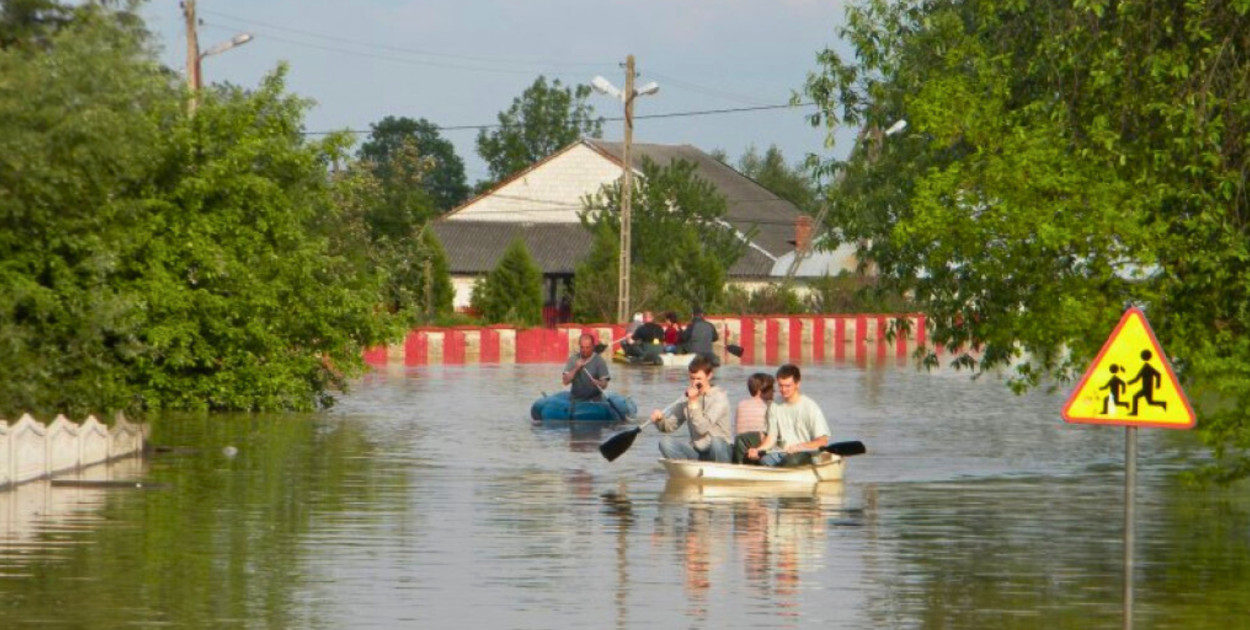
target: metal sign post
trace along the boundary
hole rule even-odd
[[[1125,426],[1124,584],[1123,599],[1124,629],[1131,630],[1133,614],[1135,490],[1136,486],[1137,428],[1141,426],[1189,430],[1196,425],[1196,416],[1166,355],[1149,325],[1142,310],[1134,307],[1127,310],[1070,396],[1061,413],[1065,422]]]
[[[1125,630],[1132,630],[1133,624],[1134,544],[1135,500],[1137,443],[1137,427],[1127,425],[1125,435],[1125,498],[1124,521],[1124,593],[1123,597],[1124,625]]]

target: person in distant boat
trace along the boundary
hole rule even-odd
[[[671,311],[666,314],[666,324],[664,327],[665,336],[664,341],[665,346],[663,350],[667,353],[675,353],[679,351],[680,336],[682,329],[678,321],[678,315]]]
[[[739,464],[744,462],[749,449],[760,445],[766,433],[766,421],[768,409],[774,398],[774,376],[759,371],[748,378],[747,385],[750,397],[738,403],[735,421],[735,437],[732,463]]]
[[[591,334],[582,334],[579,339],[578,351],[574,352],[567,361],[562,376],[563,384],[567,386],[571,385],[570,396],[574,401],[597,400],[601,398],[610,378],[608,366],[601,356],[594,351],[595,341]]]
[[[692,359],[688,369],[690,384],[685,393],[686,400],[673,409],[672,413],[667,415],[661,410],[652,411],[651,419],[663,433],[672,433],[685,424],[689,428],[690,440],[667,436],[660,441],[659,448],[664,458],[722,462],[730,462],[732,433],[730,406],[728,396],[724,389],[711,383],[714,367],[708,357],[700,355]]]
[[[624,336],[620,341],[620,351],[627,356],[633,356],[636,351],[633,340],[633,334],[643,325],[643,312],[636,312],[624,331]]]
[[[683,330],[680,336],[683,351],[708,356],[715,366],[719,365],[719,360],[715,355],[713,345],[718,339],[718,334],[715,326],[703,319],[703,312],[701,308],[696,306],[693,310],[691,323]]]
[[[643,363],[651,363],[658,364],[662,362],[659,355],[662,354],[663,346],[664,330],[660,325],[652,320],[652,315],[650,311],[645,311],[642,315],[643,322],[632,334],[628,344],[622,343],[622,350],[626,356],[633,358]]]
[[[765,466],[797,466],[809,463],[820,448],[828,444],[830,431],[822,411],[814,401],[800,393],[801,371],[793,363],[780,366],[776,374],[776,386],[783,400],[772,404],[768,410],[766,435],[758,447],[749,448],[746,455],[748,463],[756,461]]]

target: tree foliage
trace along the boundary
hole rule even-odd
[[[381,279],[380,304],[406,324],[432,321],[451,312],[454,295],[445,251],[420,214],[398,212],[391,196],[369,166],[356,161],[335,174],[333,192],[336,215],[330,223],[328,233],[335,252],[353,260],[355,264],[374,269]],[[401,160],[408,153],[400,153],[393,157]]]
[[[726,199],[711,183],[698,177],[693,163],[679,159],[663,167],[644,157],[641,166],[641,176],[634,179],[634,191],[631,198],[631,306],[635,309],[684,311],[695,305],[711,308],[720,303],[729,268],[744,254],[746,245],[742,237],[723,222],[727,209]],[[584,208],[580,215],[583,223],[595,236],[589,256],[576,270],[573,309],[578,318],[601,318],[601,322],[615,320],[620,229],[620,183],[584,199]],[[610,287],[612,309],[606,313],[601,310],[607,302],[602,292]]]
[[[817,211],[817,196],[815,182],[802,165],[789,165],[778,146],[772,145],[761,155],[753,145],[739,158],[738,170],[775,194],[792,203],[806,213],[815,215]]]
[[[442,137],[437,126],[425,119],[388,116],[371,126],[370,138],[359,148],[358,157],[367,163],[390,195],[411,194],[416,191],[423,191],[437,213],[443,213],[457,206],[467,198],[469,192],[463,160],[457,155],[451,142]]]
[[[487,321],[493,323],[510,323],[526,326],[533,326],[542,323],[542,272],[533,259],[523,240],[517,237],[507,248],[494,269],[475,286],[470,305]]]
[[[365,228],[336,207],[328,166],[343,159],[349,141],[341,134],[310,143],[301,133],[307,103],[284,93],[283,68],[266,78],[255,92],[223,87],[206,91],[194,118],[186,116],[186,92],[176,77],[156,63],[141,30],[106,9],[84,13],[49,37],[47,46],[0,50],[0,252],[0,372],[0,411],[72,412],[166,408],[307,409],[328,401],[328,393],[362,370],[361,350],[394,334],[393,320],[378,309],[382,275],[346,245]]]
[[[1085,368],[1128,303],[1142,305],[1198,407],[1200,432],[1235,471],[1250,472],[1242,456],[1250,444],[1250,262],[1247,138],[1250,134],[1250,2],[1019,2],[1004,0],[865,1],[850,7],[843,35],[855,48],[853,62],[826,49],[805,90],[820,106],[814,125],[857,125],[866,130],[848,163],[824,164],[827,173],[843,168],[847,178],[833,202],[832,224],[857,243],[892,289],[913,292],[931,321],[933,342],[980,352],[959,355],[956,361],[981,371],[1012,363],[1017,387],[1035,386],[1048,376],[1072,378]],[[882,140],[879,130],[902,117],[911,123],[907,134]]]
[[[567,88],[557,79],[548,84],[544,76],[540,76],[512,104],[508,110],[498,114],[499,128],[489,131],[482,129],[477,136],[477,152],[488,165],[491,179],[485,186],[498,182],[546,157],[585,136],[599,138],[602,134],[602,117],[595,118],[593,106],[586,101],[592,91],[586,84]]]

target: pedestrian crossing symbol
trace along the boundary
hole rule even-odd
[[[1189,429],[1195,425],[1195,414],[1141,309],[1131,308],[1126,312],[1069,398],[1062,412],[1063,420],[1072,423],[1081,423]]]

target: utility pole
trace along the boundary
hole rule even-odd
[[[633,105],[636,94],[634,90],[635,72],[635,60],[632,54],[627,56],[626,65],[624,138],[622,156],[624,166],[622,183],[620,227],[620,243],[617,322],[628,322],[630,314],[630,281],[631,271],[630,266],[632,173],[631,152],[633,125]]]
[[[195,110],[195,100],[194,93],[201,88],[200,69],[200,55],[197,32],[196,0],[183,0],[182,5],[185,17],[187,48],[186,71],[188,86],[192,91],[191,110]]]
[[[653,95],[659,91],[659,85],[654,82],[647,83],[639,90],[635,90],[635,60],[632,54],[627,56],[626,65],[626,85],[623,91],[618,89],[602,76],[597,76],[592,79],[591,86],[597,92],[619,99],[624,103],[625,117],[624,139],[622,153],[623,170],[622,181],[620,220],[620,245],[618,279],[618,301],[617,322],[628,322],[630,311],[630,277],[631,205],[633,172],[631,155],[632,149],[633,117],[634,101],[637,96]]]

